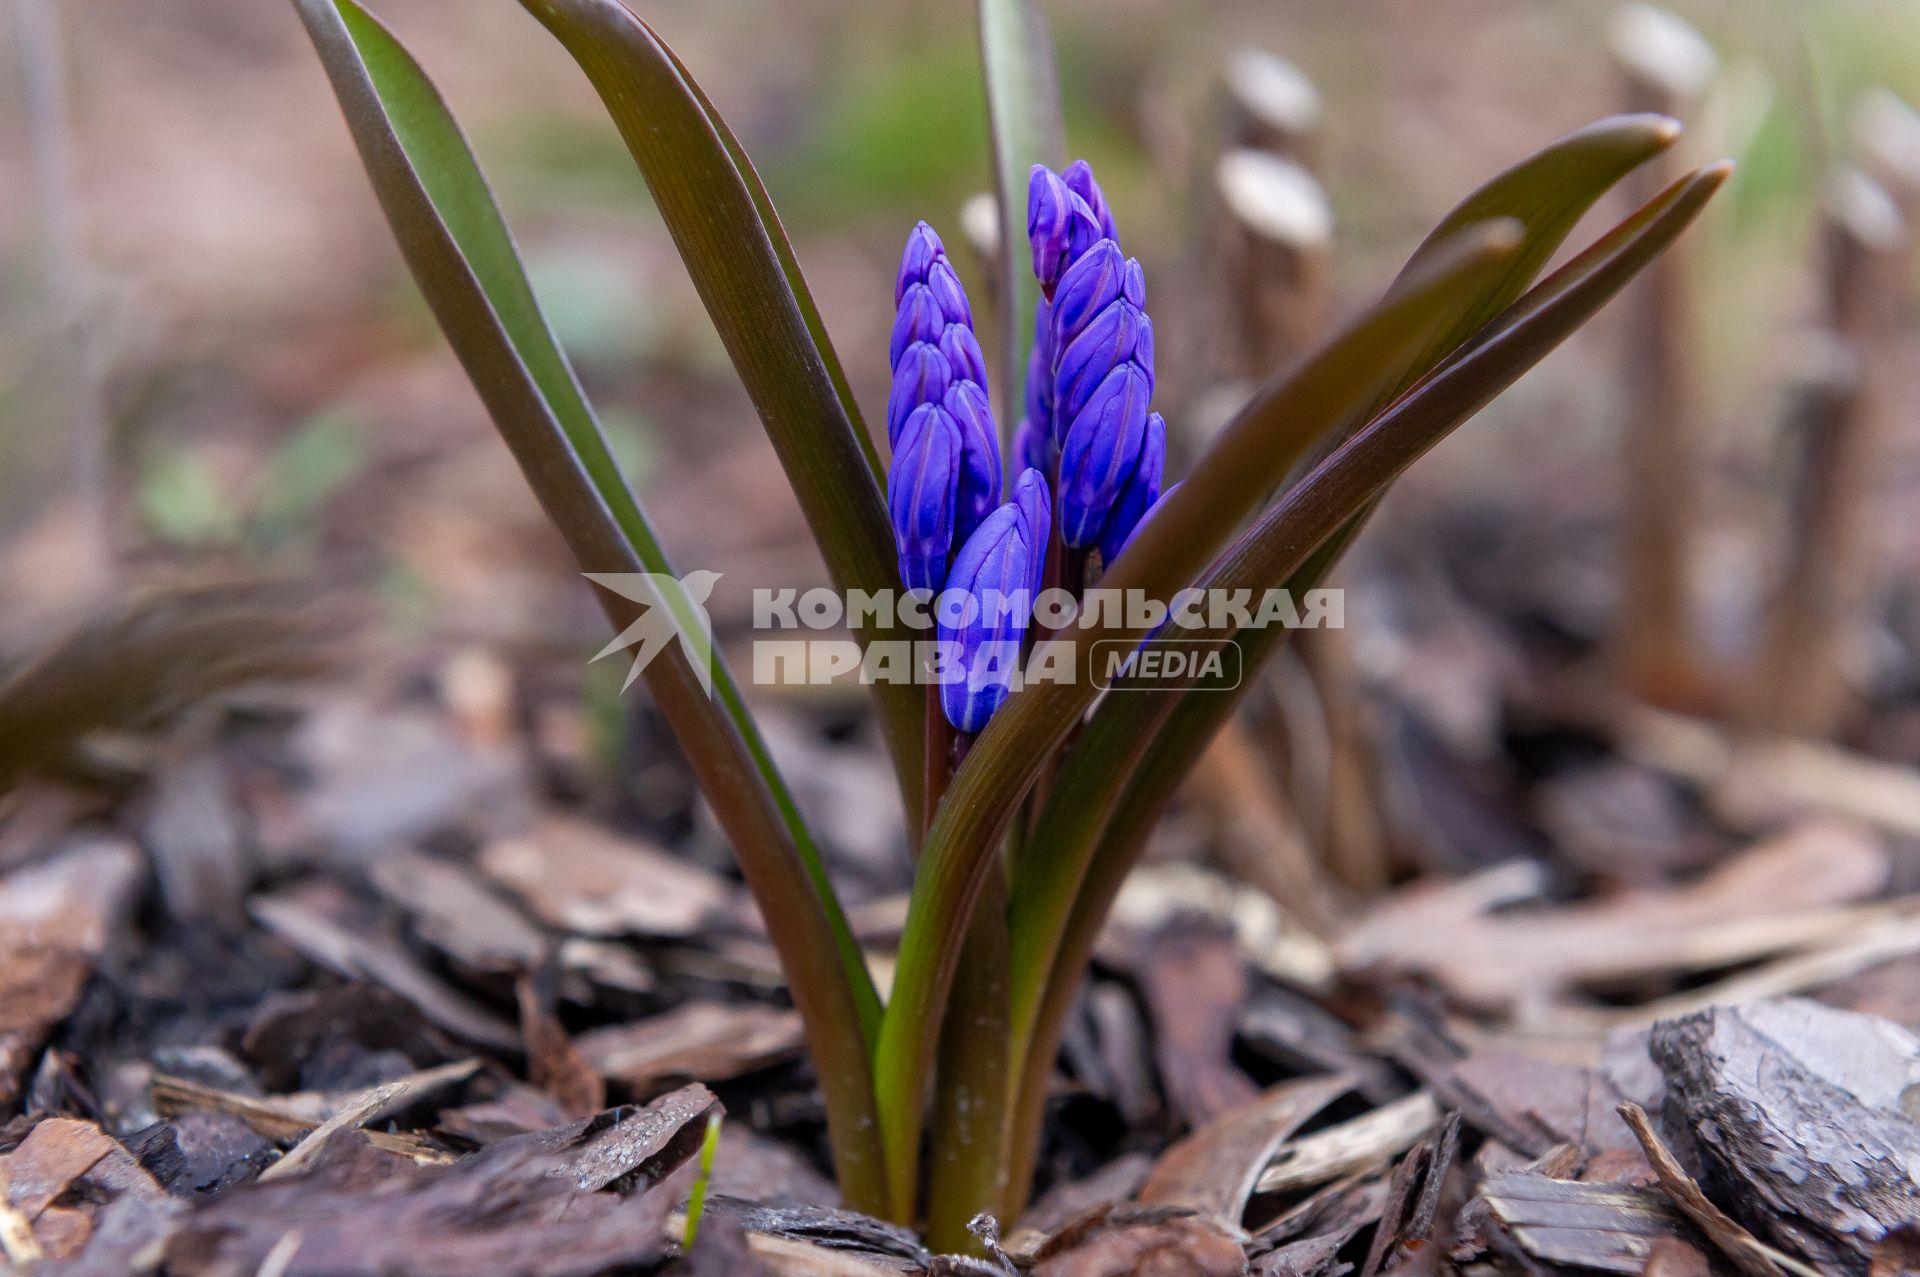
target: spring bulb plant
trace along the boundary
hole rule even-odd
[[[660,611],[682,636],[644,669],[646,683],[727,833],[805,1024],[840,1189],[849,1207],[925,1229],[932,1246],[964,1251],[976,1214],[1016,1221],[1031,1195],[1054,1059],[1101,926],[1125,876],[1190,768],[1286,635],[1285,625],[1207,601],[1308,591],[1326,574],[1397,476],[1574,332],[1684,230],[1727,176],[1725,164],[1689,172],[1549,273],[1542,273],[1583,216],[1621,178],[1673,143],[1679,126],[1662,116],[1613,116],[1554,140],[1472,191],[1437,225],[1378,299],[1269,379],[1170,485],[1144,267],[1161,246],[1121,241],[1113,208],[1085,163],[1069,164],[1038,0],[977,0],[1000,226],[992,323],[974,309],[938,236],[925,222],[908,232],[897,276],[882,428],[870,431],[765,186],[688,66],[621,0],[519,0],[576,60],[608,109],[744,385],[838,587],[934,599],[936,679],[865,679],[916,839],[915,881],[890,987],[882,998],[823,861],[726,662],[714,654],[673,562],[613,459],[595,413],[542,311],[485,178],[455,119],[417,61],[358,0],[295,0],[405,260],[528,482],[590,578],[626,573],[662,584],[640,601],[603,587],[598,596],[616,630]],[[1238,649],[1243,677],[1117,675],[1129,694],[1104,697],[1098,651],[1132,652],[1175,623],[1183,646]],[[853,635],[866,654],[925,637],[896,617],[861,617]]]

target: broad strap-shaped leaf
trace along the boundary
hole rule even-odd
[[[1239,688],[1201,687],[1186,692],[1144,691],[1109,697],[1089,723],[1060,774],[1034,841],[1048,849],[1046,862],[1023,863],[1014,887],[1012,1059],[1023,1072],[1014,1108],[1014,1139],[1031,1138],[1025,1126],[1044,1092],[1045,1080],[1033,1062],[1053,1059],[1066,1006],[1090,957],[1100,926],[1154,823],[1285,632],[1272,627],[1236,635],[1241,651]],[[1678,182],[1522,298],[1430,377],[1321,465],[1257,524],[1202,584],[1208,589],[1264,589],[1283,581],[1296,595],[1323,580],[1385,485],[1428,448],[1467,420],[1571,335],[1688,226],[1730,171],[1725,165],[1699,171]]]
[[[1040,293],[1026,249],[1026,197],[1029,171],[1036,162],[1058,170],[1065,164],[1064,124],[1051,40],[1039,0],[978,0],[979,35],[989,115],[1000,228],[996,294],[1000,311],[999,411],[1003,446],[1010,446],[1012,432],[1022,416],[1027,363],[1033,337],[1033,313]]]
[[[316,46],[384,210],[415,279],[531,486],[586,572],[676,574],[614,461],[596,419],[532,292],[514,244],[474,157],[448,108],[410,53],[355,0],[293,0]],[[652,691],[733,843],[804,1014],[836,1134],[835,1151],[850,1195],[873,1200],[881,1174],[878,1143],[870,1136],[873,1102],[864,1027],[878,1023],[878,998],[813,843],[723,663],[713,660],[713,697],[709,697],[679,644],[670,644],[644,671]],[[635,602],[604,588],[598,595],[618,629],[646,614]],[[654,605],[667,609],[683,632],[697,633],[698,621],[681,591],[668,591]]]
[[[1417,382],[1527,289],[1580,221],[1620,179],[1677,140],[1681,127],[1668,117],[1646,113],[1606,117],[1555,140],[1478,187],[1448,213],[1409,258],[1392,287],[1405,287],[1459,230],[1492,218],[1511,217],[1524,227],[1524,240],[1503,271],[1487,279],[1475,294],[1462,294],[1456,320],[1408,356],[1378,396],[1325,435],[1310,460],[1315,463]]]
[[[1672,145],[1682,133],[1678,122],[1656,113],[1606,117],[1561,137],[1488,181],[1461,201],[1429,234],[1402,269],[1396,288],[1417,277],[1429,259],[1462,229],[1494,218],[1511,217],[1525,227],[1525,242],[1509,261],[1507,271],[1479,295],[1467,299],[1455,321],[1409,361],[1391,397],[1396,397],[1523,294],[1588,211],[1624,176]]]
[[[701,106],[736,167],[751,196],[771,244],[777,254],[802,315],[878,483],[884,484],[885,468],[864,419],[826,327],[770,195],[746,151],[704,91],[672,49],[662,43],[662,47]]]
[[[899,590],[895,553],[873,443],[850,414],[830,353],[816,337],[825,334],[810,300],[801,302],[804,284],[764,191],[702,94],[658,35],[619,0],[522,0],[522,4],[557,37],[593,83],[637,164],[688,271],[770,438],[835,582],[842,591]],[[922,699],[916,688],[896,681],[875,681],[874,690],[907,811],[917,810],[922,776]],[[863,643],[911,637],[892,628],[863,627],[855,633]]]
[[[963,936],[1001,835],[1044,764],[1095,698],[1092,654],[1100,643],[1137,641],[1145,630],[1103,612],[1048,642],[1071,642],[1075,679],[1028,685],[1004,703],[957,773],[923,849],[876,1063],[876,1078],[896,1213],[912,1207],[912,1159],[917,1155],[928,1070]],[[1279,477],[1327,427],[1378,393],[1381,376],[1453,316],[1452,297],[1500,268],[1520,238],[1517,225],[1503,221],[1463,232],[1418,283],[1383,301],[1267,387],[1228,426],[1109,571],[1101,586],[1166,599],[1193,582],[1233,529],[1257,507]]]

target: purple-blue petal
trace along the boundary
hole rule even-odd
[[[957,730],[973,734],[982,731],[1010,692],[1011,677],[1018,671],[1021,642],[1031,617],[1030,589],[1032,550],[1025,518],[1011,502],[994,510],[957,553],[946,587],[949,592],[962,591],[973,599],[972,613],[956,621],[945,603],[935,611],[940,618],[936,636],[958,660],[958,668],[940,687],[942,710]]]
[[[1130,541],[1137,526],[1159,498],[1164,472],[1166,445],[1165,422],[1159,413],[1149,414],[1141,449],[1134,468],[1113,504],[1098,540],[1103,563],[1111,566]]]
[[[1070,421],[1084,407],[1089,397],[1111,370],[1123,362],[1142,362],[1135,357],[1143,334],[1147,329],[1145,316],[1125,298],[1118,298],[1096,316],[1059,356],[1054,397],[1057,415]],[[1151,360],[1151,333],[1147,337],[1147,357]]]
[[[889,356],[890,369],[898,369],[902,354],[915,342],[938,343],[948,324],[933,291],[924,283],[913,283],[908,286],[900,298],[890,339]]]
[[[984,390],[977,382],[963,380],[955,382],[943,400],[944,406],[960,427],[961,461],[956,499],[954,541],[963,542],[1000,501],[1001,470],[996,425]]]
[[[902,579],[906,589],[940,589],[945,582],[947,560],[953,546],[957,489],[960,470],[961,430],[951,415],[938,404],[921,404],[908,416],[899,437],[888,476],[889,513],[898,552]]]
[[[1036,164],[1030,171],[1027,224],[1033,271],[1046,293],[1051,294],[1066,263],[1073,195],[1061,178],[1043,165]]]
[[[943,258],[932,265],[927,274],[927,284],[939,306],[942,315],[947,323],[973,326],[973,317],[966,293],[950,263]]]
[[[1092,320],[1122,295],[1123,279],[1127,271],[1127,264],[1115,242],[1101,239],[1066,270],[1053,297],[1051,319],[1056,348],[1063,351]]]
[[[1036,305],[1034,339],[1028,362],[1025,390],[1027,418],[1051,433],[1053,414],[1054,351],[1050,305],[1043,296]]]
[[[1014,467],[1039,471],[1044,474],[1052,469],[1052,444],[1050,427],[1046,423],[1024,416],[1014,432],[1011,463]]]
[[[939,350],[947,360],[955,381],[972,381],[984,387],[988,384],[984,354],[972,329],[964,324],[948,324],[938,337]]]
[[[1118,236],[1109,205],[1086,160],[1080,159],[1075,161],[1062,172],[1061,177],[1066,186],[1086,203],[1095,219],[1103,237],[1117,240]]]
[[[898,306],[909,286],[918,283],[925,283],[932,264],[945,258],[944,246],[937,233],[924,221],[920,221],[909,234],[896,278],[895,301]]]
[[[1069,545],[1080,549],[1095,544],[1121,487],[1136,465],[1145,434],[1150,387],[1143,371],[1129,361],[1114,369],[1093,393],[1080,413],[1073,418],[1062,447],[1059,501],[1062,539]]]
[[[1042,469],[1029,467],[1016,479],[1010,501],[1019,508],[1026,523],[1030,553],[1030,586],[1036,598],[1042,588],[1052,529],[1052,498]]]
[[[952,368],[937,346],[924,342],[917,342],[907,348],[896,365],[887,410],[889,444],[898,449],[903,427],[909,415],[922,404],[940,402],[953,380]]]
[[[1116,545],[1110,558],[1103,552],[1103,560],[1109,564],[1117,560],[1155,517],[1179,488],[1181,483],[1177,482],[1167,486],[1135,522],[1124,538]]]

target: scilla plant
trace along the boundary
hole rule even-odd
[[[1065,158],[1047,38],[1033,0],[980,0],[978,15],[1001,217],[993,359],[938,235],[924,225],[909,231],[896,285],[884,458],[855,401],[780,221],[749,159],[690,72],[647,24],[616,0],[520,0],[585,70],[624,138],[771,440],[833,577],[844,591],[941,590],[940,636],[958,657],[936,689],[874,680],[872,696],[917,843],[916,879],[889,995],[882,1001],[810,834],[723,663],[707,686],[676,644],[647,667],[646,680],[733,844],[804,1019],[842,1193],[850,1206],[927,1229],[933,1245],[960,1249],[976,1212],[1017,1219],[1028,1198],[1052,1062],[1104,916],[1160,813],[1238,696],[1209,674],[1100,697],[1095,650],[1140,644],[1156,618],[1089,606],[1065,620],[1034,616],[1033,597],[1099,588],[1157,601],[1187,589],[1302,592],[1326,573],[1396,476],[1579,327],[1686,227],[1727,174],[1725,165],[1690,173],[1545,277],[1539,275],[1581,218],[1618,179],[1675,141],[1678,126],[1661,116],[1612,117],[1559,139],[1473,192],[1433,231],[1380,299],[1268,381],[1165,493],[1165,423],[1150,409],[1156,374],[1145,281],[1090,170]],[[356,0],[297,0],[406,261],[527,478],[586,571],[670,574],[674,568],[626,482],[537,301],[486,182],[452,115],[415,60]],[[1285,632],[1227,622],[1181,635],[1183,641],[1239,646],[1248,684]],[[1002,672],[1011,651],[1063,673],[1015,687]],[[604,591],[600,599],[618,629],[646,614],[645,606]],[[878,622],[855,634],[863,645],[912,639],[914,632]],[[692,626],[682,599],[655,604]]]

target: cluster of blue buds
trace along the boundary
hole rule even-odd
[[[1014,434],[1013,463],[1021,472],[1002,504],[1002,465],[983,358],[967,298],[936,233],[922,221],[908,237],[896,283],[896,316],[889,349],[892,382],[886,419],[893,455],[888,484],[889,508],[905,587],[942,594],[936,613],[941,650],[953,661],[939,689],[943,714],[963,734],[981,731],[1010,691],[1057,529],[1061,545],[1111,564],[1161,500],[1167,435],[1163,419],[1148,409],[1154,387],[1153,326],[1145,311],[1144,275],[1137,261],[1123,257],[1110,207],[1085,160],[1059,173],[1035,165],[1029,185],[1028,226],[1033,268],[1041,286],[1020,426]]]
[[[1044,293],[1035,316],[1035,347],[1029,364],[1025,419],[1017,437],[1022,461],[1045,460],[1059,492],[1059,528],[1064,545],[1081,550],[1097,548],[1109,564],[1160,495],[1165,453],[1165,422],[1148,408],[1154,387],[1153,325],[1145,312],[1144,275],[1137,261],[1122,256],[1111,211],[1086,161],[1077,161],[1059,175],[1038,164],[1030,174],[1028,220],[1033,267]]]
[[[982,352],[973,329],[970,304],[936,233],[923,221],[909,235],[896,283],[896,315],[889,350],[893,378],[886,419],[893,455],[888,481],[888,502],[904,586],[944,595],[936,614],[943,649],[958,656],[958,664],[940,686],[942,710],[957,731],[977,734],[1009,693],[1037,594],[1042,586],[1052,522],[1049,482],[1039,469],[1028,468],[1013,485],[1010,499],[1001,504],[1002,463]]]
[[[893,456],[888,495],[903,581],[909,589],[941,590],[951,557],[1000,501],[1001,459],[986,387],[985,359],[974,331],[970,304],[936,233],[923,221],[910,233],[896,281],[896,316],[889,349],[892,384],[886,417]]]

